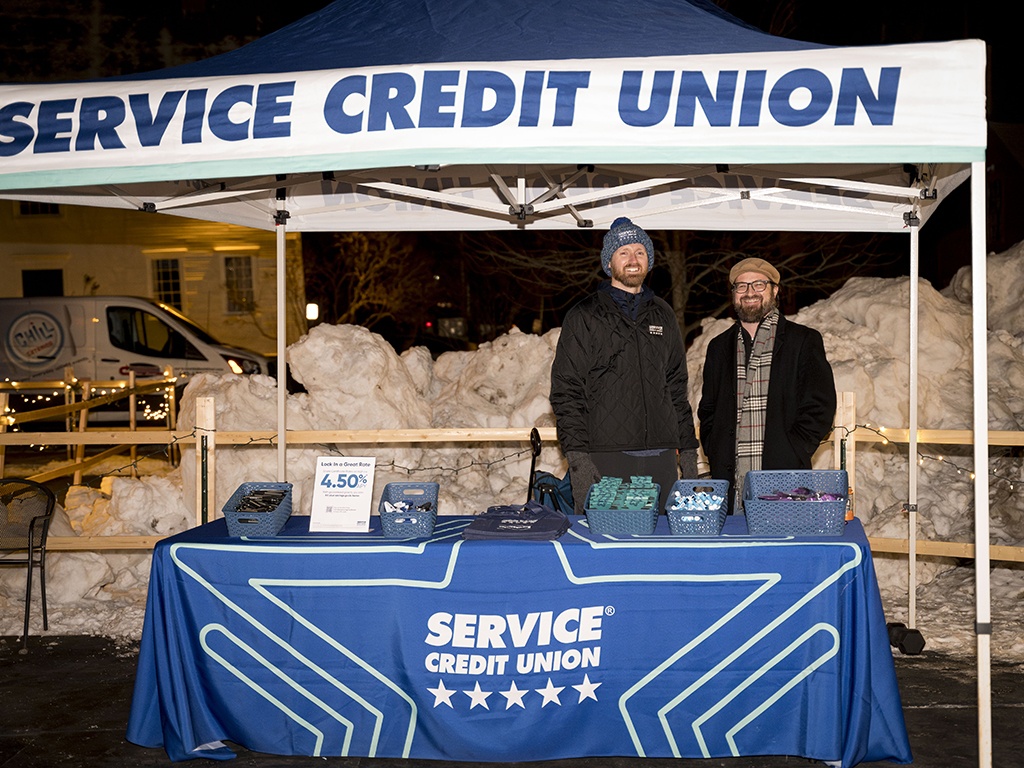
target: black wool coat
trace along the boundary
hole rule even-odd
[[[837,401],[833,373],[825,353],[822,336],[817,330],[789,321],[780,314],[773,353],[767,403],[762,470],[810,469],[812,455],[832,429]],[[700,440],[714,478],[733,481],[736,461],[737,399],[736,349],[738,341],[738,323],[709,342],[703,372],[702,396],[698,408]]]

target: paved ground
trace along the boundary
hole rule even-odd
[[[137,647],[117,644],[103,637],[30,637],[29,653],[20,655],[18,638],[0,637],[0,768],[63,768],[121,766],[144,768],[172,765],[162,750],[141,748],[124,739],[137,657]],[[916,768],[965,768],[978,765],[977,702],[975,661],[926,652],[916,657],[896,656],[896,669]],[[997,768],[1024,768],[1024,665],[994,665],[993,670],[993,765]],[[774,757],[695,760],[622,758],[595,758],[516,764],[516,768],[803,768],[822,764],[800,758]],[[238,757],[230,764],[238,768],[264,768],[331,765],[340,768],[446,768],[443,762],[384,759],[283,757],[254,753],[236,747]],[[185,764],[192,768],[209,768],[219,762],[200,758]],[[893,762],[862,763],[866,768],[889,768]],[[452,768],[474,768],[475,764],[458,763]],[[489,768],[507,768],[513,764],[489,764]]]

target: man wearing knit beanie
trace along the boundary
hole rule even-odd
[[[712,477],[730,481],[734,498],[732,511],[741,511],[746,472],[753,470],[811,469],[812,456],[831,429],[836,407],[834,376],[824,350],[823,338],[818,331],[787,319],[779,310],[780,271],[762,258],[745,258],[730,270],[729,283],[738,323],[709,342],[703,372],[702,394],[698,410],[701,444],[708,459]]]
[[[697,475],[696,439],[692,412],[687,397],[687,372],[684,347],[675,312],[644,283],[654,264],[654,246],[647,232],[627,218],[618,218],[605,236],[601,253],[601,266],[610,279],[566,313],[552,366],[550,398],[561,448],[568,461],[576,514],[583,514],[590,487],[605,475],[629,480],[632,476],[649,476],[659,485],[662,503],[682,470],[682,477],[693,480]]]

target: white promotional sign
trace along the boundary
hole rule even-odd
[[[371,510],[375,457],[318,457],[309,531],[334,532],[368,532]]]

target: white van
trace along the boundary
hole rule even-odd
[[[125,380],[132,371],[138,379],[161,376],[168,367],[179,379],[198,373],[268,373],[268,360],[255,352],[224,346],[171,306],[144,298],[125,296],[70,296],[66,297],[0,298],[0,381],[25,382],[63,380],[66,366],[72,366],[76,379],[96,381]]]

